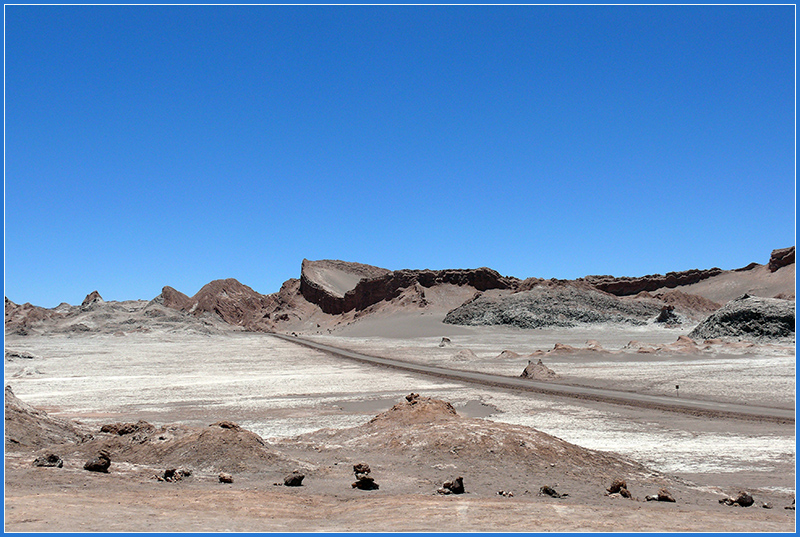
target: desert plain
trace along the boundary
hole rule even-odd
[[[108,303],[95,291],[80,304],[49,309],[6,301],[5,360],[5,530],[10,532],[201,531],[544,532],[795,532],[795,414],[794,247],[773,251],[768,264],[632,278],[592,277],[571,281],[504,278],[488,269],[444,271],[393,271],[341,261],[303,261],[300,280],[291,280],[275,295],[262,295],[232,279],[212,282],[191,298],[167,286],[155,299]],[[112,461],[106,472],[88,471],[83,466],[102,451]],[[354,465],[366,464],[377,488],[361,489]],[[56,455],[62,466],[35,466],[45,455]],[[285,484],[292,473],[304,475],[300,487]],[[450,371],[446,375],[421,372],[417,365]],[[443,486],[462,478],[464,493]],[[530,389],[503,383],[506,378],[530,383]],[[753,504],[729,504],[746,492]],[[596,390],[594,395],[575,395],[574,387]],[[185,470],[179,479],[166,479],[169,470]],[[625,481],[625,493],[612,488],[614,481]]]

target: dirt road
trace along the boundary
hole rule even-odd
[[[274,333],[272,336],[291,342],[353,360],[455,380],[521,390],[533,391],[627,405],[698,414],[709,414],[728,417],[764,420],[791,423],[795,422],[795,410],[761,406],[685,399],[678,397],[669,397],[580,386],[542,382],[525,379],[445,368],[368,355],[312,341],[298,337]]]

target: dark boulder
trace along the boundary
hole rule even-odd
[[[86,462],[83,469],[94,472],[108,473],[108,470],[111,464],[111,460],[109,454],[104,451],[100,451],[96,457]]]
[[[463,482],[463,477],[459,476],[451,481],[444,482],[442,487],[436,491],[440,494],[463,494],[465,490]]]
[[[302,486],[302,482],[305,477],[306,476],[298,471],[294,471],[289,475],[284,478],[284,485],[291,487],[297,487]]]

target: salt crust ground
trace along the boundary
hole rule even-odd
[[[34,354],[35,358],[5,361],[5,380],[23,400],[58,416],[77,417],[88,425],[143,419],[159,424],[176,422],[204,425],[227,418],[273,441],[327,427],[337,429],[359,425],[413,391],[451,401],[463,414],[532,427],[585,447],[613,451],[655,469],[701,485],[708,494],[733,493],[735,488],[748,488],[787,499],[794,494],[795,427],[730,420],[707,420],[684,415],[473,387],[350,363],[258,334],[199,335],[158,332],[145,334],[8,337],[5,348]],[[423,495],[351,495],[351,491],[319,496],[307,491],[276,490],[259,480],[219,487],[206,475],[170,488],[153,488],[147,472],[137,469],[106,476],[93,476],[81,471],[63,472],[45,494],[25,480],[49,470],[28,468],[29,461],[7,457],[6,530],[55,529],[44,513],[57,511],[63,529],[97,531],[105,529],[258,530],[440,530],[439,522],[432,528],[428,514],[455,525],[453,530],[602,530],[793,531],[795,514],[777,505],[775,510],[688,506],[638,505],[573,500],[552,505],[531,497],[495,498],[475,496],[455,499]],[[546,358],[546,364],[573,381],[611,382],[618,388],[658,390],[675,382],[689,388],[716,375],[709,397],[753,396],[781,407],[794,402],[794,353],[771,347],[726,356],[676,357],[636,357],[626,356]],[[523,352],[550,348],[556,342],[580,345],[593,338],[609,349],[621,348],[629,339],[670,344],[680,332],[615,333],[605,330],[554,333],[435,327],[442,330],[435,336],[406,331],[402,338],[329,337],[326,342],[406,359],[431,360],[456,368],[446,359],[460,348],[470,348],[479,359],[474,368],[489,367],[502,349]],[[507,363],[493,370],[517,375],[518,364]],[[450,337],[456,348],[438,348],[439,335]],[[105,506],[89,518],[83,511],[88,504]],[[743,387],[739,381],[745,372],[753,381]],[[159,506],[168,499],[174,507],[166,511]],[[364,509],[373,510],[367,519],[356,514]]]

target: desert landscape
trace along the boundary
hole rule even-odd
[[[489,269],[391,270],[341,260],[302,261],[299,279],[288,280],[276,294],[263,295],[234,279],[212,281],[191,297],[168,286],[153,300],[107,301],[95,290],[80,304],[47,308],[5,301],[5,531],[115,531],[526,531],[793,532],[795,528],[795,247],[774,250],[768,260],[735,270],[703,269],[635,277],[589,276],[574,280],[517,279]]]

